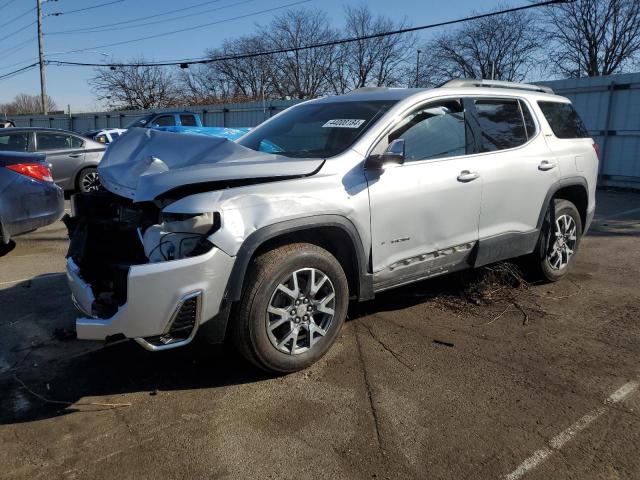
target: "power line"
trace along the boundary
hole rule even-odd
[[[1,38],[0,37],[0,42],[24,30],[37,23],[37,21],[34,21],[30,23],[8,34]]]
[[[27,45],[29,43],[36,39],[35,35],[27,40],[19,43],[13,46],[6,49],[4,49],[0,51],[0,55],[3,59],[10,56],[19,51],[25,48]],[[9,52],[11,53],[7,53],[5,56],[5,52]]]
[[[106,2],[104,3],[78,9],[70,10],[69,11],[57,12],[45,14],[45,16],[58,16],[75,13],[94,9],[118,3],[121,3],[125,0],[113,0],[115,1]]]
[[[0,10],[4,9],[5,8],[14,2],[16,0],[8,0],[8,1],[4,3],[4,4],[0,6]]]
[[[34,68],[40,64],[37,62],[27,66],[14,71],[10,72],[6,74],[0,75],[0,80],[6,79]]]
[[[85,31],[90,32],[96,29],[100,29],[113,26],[119,26],[125,24],[138,22],[178,12],[181,12],[209,4],[220,2],[222,0],[211,0],[203,2],[190,6],[172,10],[157,14],[134,18],[129,20],[100,25],[91,27],[85,27],[77,29],[48,32],[47,35],[52,35],[76,33],[84,33]]]
[[[18,62],[16,62],[12,64],[0,67],[0,71],[7,70],[13,67],[20,65],[24,65],[35,61],[38,59],[34,59],[32,58],[28,60],[22,60]]]
[[[21,18],[34,11],[38,7],[34,7],[30,9],[7,22],[1,25],[0,24],[0,29],[8,25]]]
[[[189,27],[167,32],[164,32],[139,38],[126,40],[118,42],[80,49],[72,50],[66,53],[77,53],[89,50],[99,49],[127,44],[150,39],[169,36],[168,35],[190,31],[234,20],[250,17],[254,15],[270,12],[297,5],[310,2],[312,0],[301,0],[280,6],[262,10],[230,18]]]
[[[194,16],[198,16],[206,13],[223,10],[228,8],[237,6],[256,1],[257,0],[244,0],[233,4],[188,14],[150,22],[142,23],[137,23],[132,25],[110,28],[95,29],[75,32],[74,34],[82,34],[104,32],[108,31],[108,32],[148,26],[166,22],[175,21]],[[50,33],[46,35],[52,35]]]
[[[571,3],[576,0],[548,0],[543,2],[526,5],[518,7],[441,22],[414,27],[410,27],[396,30],[355,37],[351,37],[314,44],[278,49],[204,58],[175,61],[171,61],[140,63],[106,63],[100,64],[96,63],[64,61],[54,61],[48,62],[59,65],[103,67],[127,67],[150,66],[179,66],[197,64],[205,64],[223,61],[250,58],[285,53],[291,53],[315,48],[319,48],[344,44],[365,40],[407,33],[466,22],[540,7],[563,3]],[[102,48],[122,44],[127,42],[116,43],[92,48]],[[68,53],[77,53],[87,49],[66,52]],[[166,35],[166,33],[153,36],[153,37]]]

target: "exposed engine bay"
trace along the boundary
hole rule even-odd
[[[220,225],[220,218],[218,213],[204,213],[199,215],[163,214],[154,202],[136,202],[102,190],[96,192],[76,194],[72,198],[72,215],[62,218],[68,230],[70,241],[67,257],[72,259],[79,268],[79,272],[83,280],[90,285],[95,298],[91,314],[99,318],[109,318],[126,302],[128,273],[131,266],[143,264],[168,261],[200,255],[210,250],[213,246],[207,239]]]

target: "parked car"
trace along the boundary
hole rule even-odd
[[[92,130],[84,133],[83,136],[90,139],[103,144],[108,145],[127,131],[126,129],[118,128],[109,128],[107,129],[102,129]]]
[[[0,151],[31,152],[39,152],[46,153],[48,162],[50,163],[54,182],[64,190],[86,192],[98,189],[100,184],[96,167],[100,161],[105,150],[105,145],[83,137],[70,131],[55,129],[28,127],[22,128],[11,128],[0,131]]]
[[[50,224],[60,219],[64,210],[63,190],[56,186],[51,177],[51,172],[43,154],[32,153],[0,152],[0,243],[7,244],[13,236],[30,231]]]
[[[189,343],[197,333],[214,342],[229,338],[251,362],[264,369],[279,372],[295,371],[316,362],[333,344],[344,321],[349,300],[370,300],[379,292],[443,274],[521,256],[548,282],[565,277],[594,214],[598,159],[595,146],[569,100],[544,87],[503,82],[458,80],[433,89],[367,89],[297,104],[260,125],[233,143],[221,138],[134,129],[109,148],[99,168],[105,191],[73,196],[74,216],[66,219],[71,239],[66,266],[75,303],[88,316],[75,322],[79,339],[133,338],[149,351],[173,348]]]
[[[0,120],[0,128],[10,128],[15,127],[15,125],[13,121],[7,120]]]
[[[202,127],[203,125],[199,114],[187,111],[177,111],[175,112],[151,112],[137,119],[129,124],[126,128],[141,127],[139,128],[162,127],[171,127],[175,126],[190,127]]]

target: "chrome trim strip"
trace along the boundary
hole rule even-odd
[[[194,327],[188,338],[175,342],[162,345],[153,345],[142,337],[134,338],[137,343],[147,350],[152,351],[161,351],[180,347],[189,344],[195,336],[199,327],[201,314],[202,302],[202,289],[189,293],[180,298],[168,323],[163,332],[163,334],[168,333],[178,314],[184,303],[191,298],[197,298],[196,311],[196,315]]]

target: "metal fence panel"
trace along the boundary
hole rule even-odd
[[[205,126],[220,127],[253,127],[283,110],[299,102],[299,100],[268,100],[264,102],[254,102],[166,108],[162,109],[110,112],[83,113],[68,115],[64,114],[43,116],[39,115],[7,117],[15,122],[16,126],[27,126],[64,129],[82,133],[90,130],[108,128],[123,128],[137,119],[148,113],[182,110],[195,112],[200,114]]]

